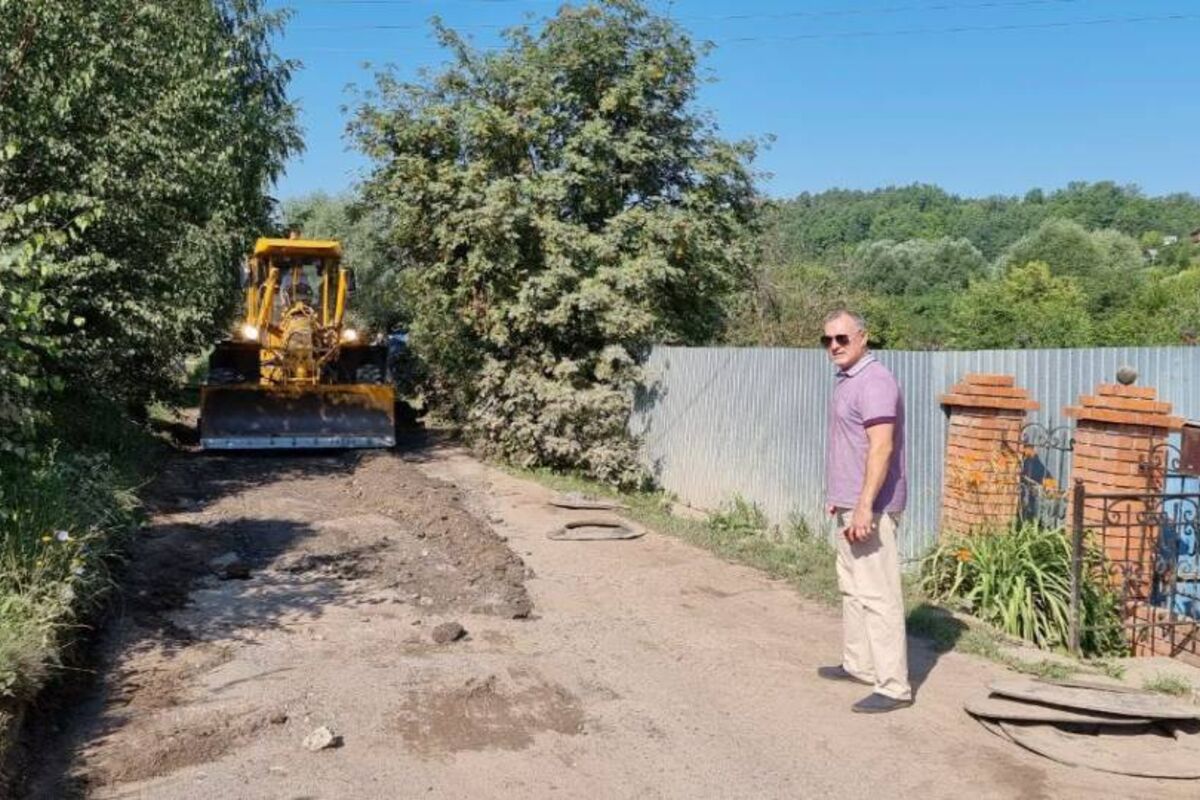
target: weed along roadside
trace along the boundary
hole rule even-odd
[[[74,403],[53,408],[56,437],[21,455],[0,454],[0,653],[0,694],[4,697],[0,733],[0,762],[5,768],[4,779],[12,779],[24,757],[15,747],[27,709],[44,693],[49,707],[67,683],[80,680],[86,644],[118,583],[123,554],[142,517],[137,493],[164,458],[169,448],[142,425],[131,420],[117,406],[93,418]]]

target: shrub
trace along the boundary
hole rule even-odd
[[[359,146],[375,163],[364,197],[391,222],[385,236],[393,278],[373,273],[370,280],[402,290],[411,306],[411,348],[425,363],[424,398],[433,411],[458,423],[485,453],[516,465],[577,471],[612,485],[635,489],[646,481],[627,430],[641,360],[653,344],[697,344],[713,340],[724,328],[727,301],[745,282],[754,259],[753,240],[760,204],[751,167],[755,143],[726,141],[695,104],[701,83],[700,51],[683,29],[635,0],[608,0],[565,7],[539,27],[508,30],[499,49],[481,53],[438,22],[435,30],[449,57],[441,71],[410,82],[388,73],[379,77],[376,96],[358,108],[353,130]]]
[[[921,589],[932,600],[958,606],[1007,633],[1027,640],[1044,649],[1063,648],[1069,645],[1071,550],[1071,537],[1063,528],[1048,528],[1025,522],[1008,530],[947,539],[922,561]],[[1081,646],[1084,653],[1098,655],[1115,653],[1123,648],[1117,599],[1105,580],[1098,553],[1086,550],[1081,580]]]
[[[28,697],[38,690],[58,662],[68,632],[83,625],[112,583],[108,569],[135,520],[136,499],[131,488],[142,470],[154,461],[154,448],[147,434],[131,425],[111,405],[92,402],[95,413],[85,425],[80,410],[69,404],[50,413],[53,419],[71,419],[54,427],[70,444],[55,441],[41,442],[24,457],[0,452],[0,697]]]
[[[736,495],[707,519],[702,534],[690,537],[719,554],[763,570],[772,577],[785,579],[806,596],[830,605],[836,603],[839,597],[835,564],[836,551],[826,540],[813,532],[801,516],[795,514],[786,525],[772,525],[758,505]]]
[[[720,509],[709,516],[708,524],[715,532],[742,535],[766,534],[770,527],[766,516],[758,506],[739,495],[736,495]]]

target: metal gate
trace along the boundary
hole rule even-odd
[[[1072,530],[1071,645],[1075,653],[1108,637],[1119,637],[1133,655],[1200,656],[1200,478],[1180,471],[1180,453],[1174,445],[1164,444],[1139,465],[1163,491],[1138,493],[1090,493],[1081,481],[1073,487],[1071,501]],[[1108,604],[1116,614],[1098,614],[1088,606]]]
[[[1046,528],[1056,528],[1066,525],[1069,494],[1067,489],[1071,455],[1074,446],[1072,425],[1048,427],[1039,423],[1028,423],[1021,429],[1020,440],[1021,449],[1018,518],[1023,521],[1034,521]]]

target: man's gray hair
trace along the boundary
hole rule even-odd
[[[847,308],[838,308],[827,314],[823,320],[823,325],[827,324],[844,316],[852,319],[857,326],[858,330],[863,331],[867,330],[867,324],[865,319],[862,315]]]

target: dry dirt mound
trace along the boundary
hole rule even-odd
[[[297,689],[286,703],[269,693],[236,700],[237,679],[213,689],[209,685],[241,648],[302,635],[318,650],[327,634],[309,632],[358,608],[404,608],[419,621],[472,613],[524,619],[532,609],[524,587],[526,566],[487,525],[468,511],[456,486],[436,481],[392,453],[320,455],[220,456],[181,454],[146,492],[151,519],[136,541],[124,572],[122,595],[100,643],[99,684],[58,717],[65,730],[55,735],[48,724],[32,749],[41,753],[26,791],[29,797],[81,796],[169,774],[184,767],[213,761],[270,726],[287,724],[288,708],[304,707],[306,696]],[[416,633],[395,643],[396,651],[429,645]],[[243,679],[247,683],[294,669],[283,665]],[[306,669],[306,656],[296,652],[296,669]]]
[[[493,748],[516,750],[529,746],[538,732],[553,731],[566,735],[576,735],[584,729],[585,716],[579,699],[561,686],[549,684],[528,673],[518,673],[506,678],[493,673],[481,679],[470,678],[460,686],[431,693],[415,691],[408,693],[396,723],[396,729],[414,751],[429,754]]]

